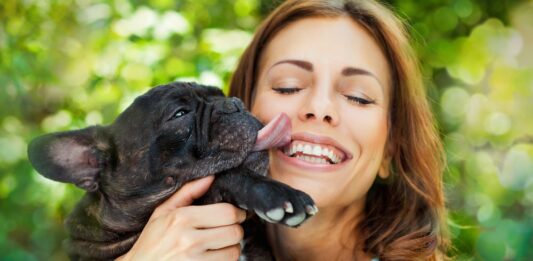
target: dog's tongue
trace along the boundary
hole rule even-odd
[[[254,146],[253,151],[258,151],[283,146],[290,142],[291,138],[291,123],[289,118],[285,113],[281,113],[272,120],[258,132],[257,140]]]

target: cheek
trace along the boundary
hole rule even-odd
[[[388,121],[387,114],[380,110],[369,111],[353,114],[349,123],[349,127],[350,135],[354,144],[357,157],[354,163],[356,171],[361,176],[372,180],[377,172],[381,164],[385,149],[388,135]]]
[[[354,157],[354,162],[346,169],[345,178],[334,181],[335,185],[338,189],[336,193],[330,197],[330,201],[324,199],[326,204],[338,204],[342,206],[352,204],[364,198],[376,177],[383,157],[387,136],[387,116],[380,113],[361,113],[351,115],[348,129],[350,133],[351,141],[346,141],[346,144],[351,143],[357,153]]]
[[[348,122],[350,133],[350,135],[360,147],[359,149],[361,153],[365,153],[381,151],[383,150],[387,139],[388,132],[387,121],[388,123],[387,115],[382,109],[357,113],[353,113]]]

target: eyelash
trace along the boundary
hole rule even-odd
[[[287,95],[299,92],[299,91],[303,89],[299,88],[283,88],[279,87],[277,88],[273,88],[273,90],[283,95]]]
[[[373,104],[376,102],[373,100],[368,100],[363,98],[352,96],[345,95],[345,96],[350,102],[354,102],[361,105],[366,105]]]
[[[362,105],[366,105],[373,104],[376,102],[373,100],[369,100],[362,98],[353,96],[345,95],[344,95],[347,99],[348,101],[356,103]],[[273,90],[283,95],[288,95],[296,93],[300,91],[302,89],[300,88],[273,88]]]
[[[344,95],[348,101],[357,103],[358,104],[363,105],[367,105],[376,103],[377,102],[373,100],[369,100],[354,96]],[[297,88],[271,88],[275,91],[280,94],[287,95],[296,93],[302,90],[303,89]]]

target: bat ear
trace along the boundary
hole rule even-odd
[[[225,96],[223,92],[220,88],[212,86],[204,85],[193,83],[194,86],[197,87],[196,91],[205,97],[223,97]]]
[[[206,93],[207,91],[208,96],[219,96],[223,97],[225,96],[221,88],[211,86],[207,86],[206,89]]]
[[[110,158],[111,146],[110,139],[105,139],[105,132],[102,126],[94,126],[79,130],[47,134],[39,137],[31,141],[28,147],[28,157],[32,165],[39,173],[45,177],[56,181],[75,184],[77,186],[90,192],[95,192],[98,188],[98,181],[100,172],[111,163]]]

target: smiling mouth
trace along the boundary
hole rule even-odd
[[[348,151],[337,141],[327,136],[318,135],[307,132],[300,132],[291,135],[291,122],[287,115],[281,113],[260,130],[254,146],[253,151],[257,151],[272,148],[276,148],[285,155],[290,158],[294,158],[299,161],[319,165],[336,165],[352,158],[352,154]]]
[[[303,161],[314,164],[324,164],[333,165],[338,164],[344,161],[347,157],[345,153],[341,150],[333,146],[329,145],[319,144],[298,140],[293,140],[289,145],[285,146],[281,149],[285,155]]]

